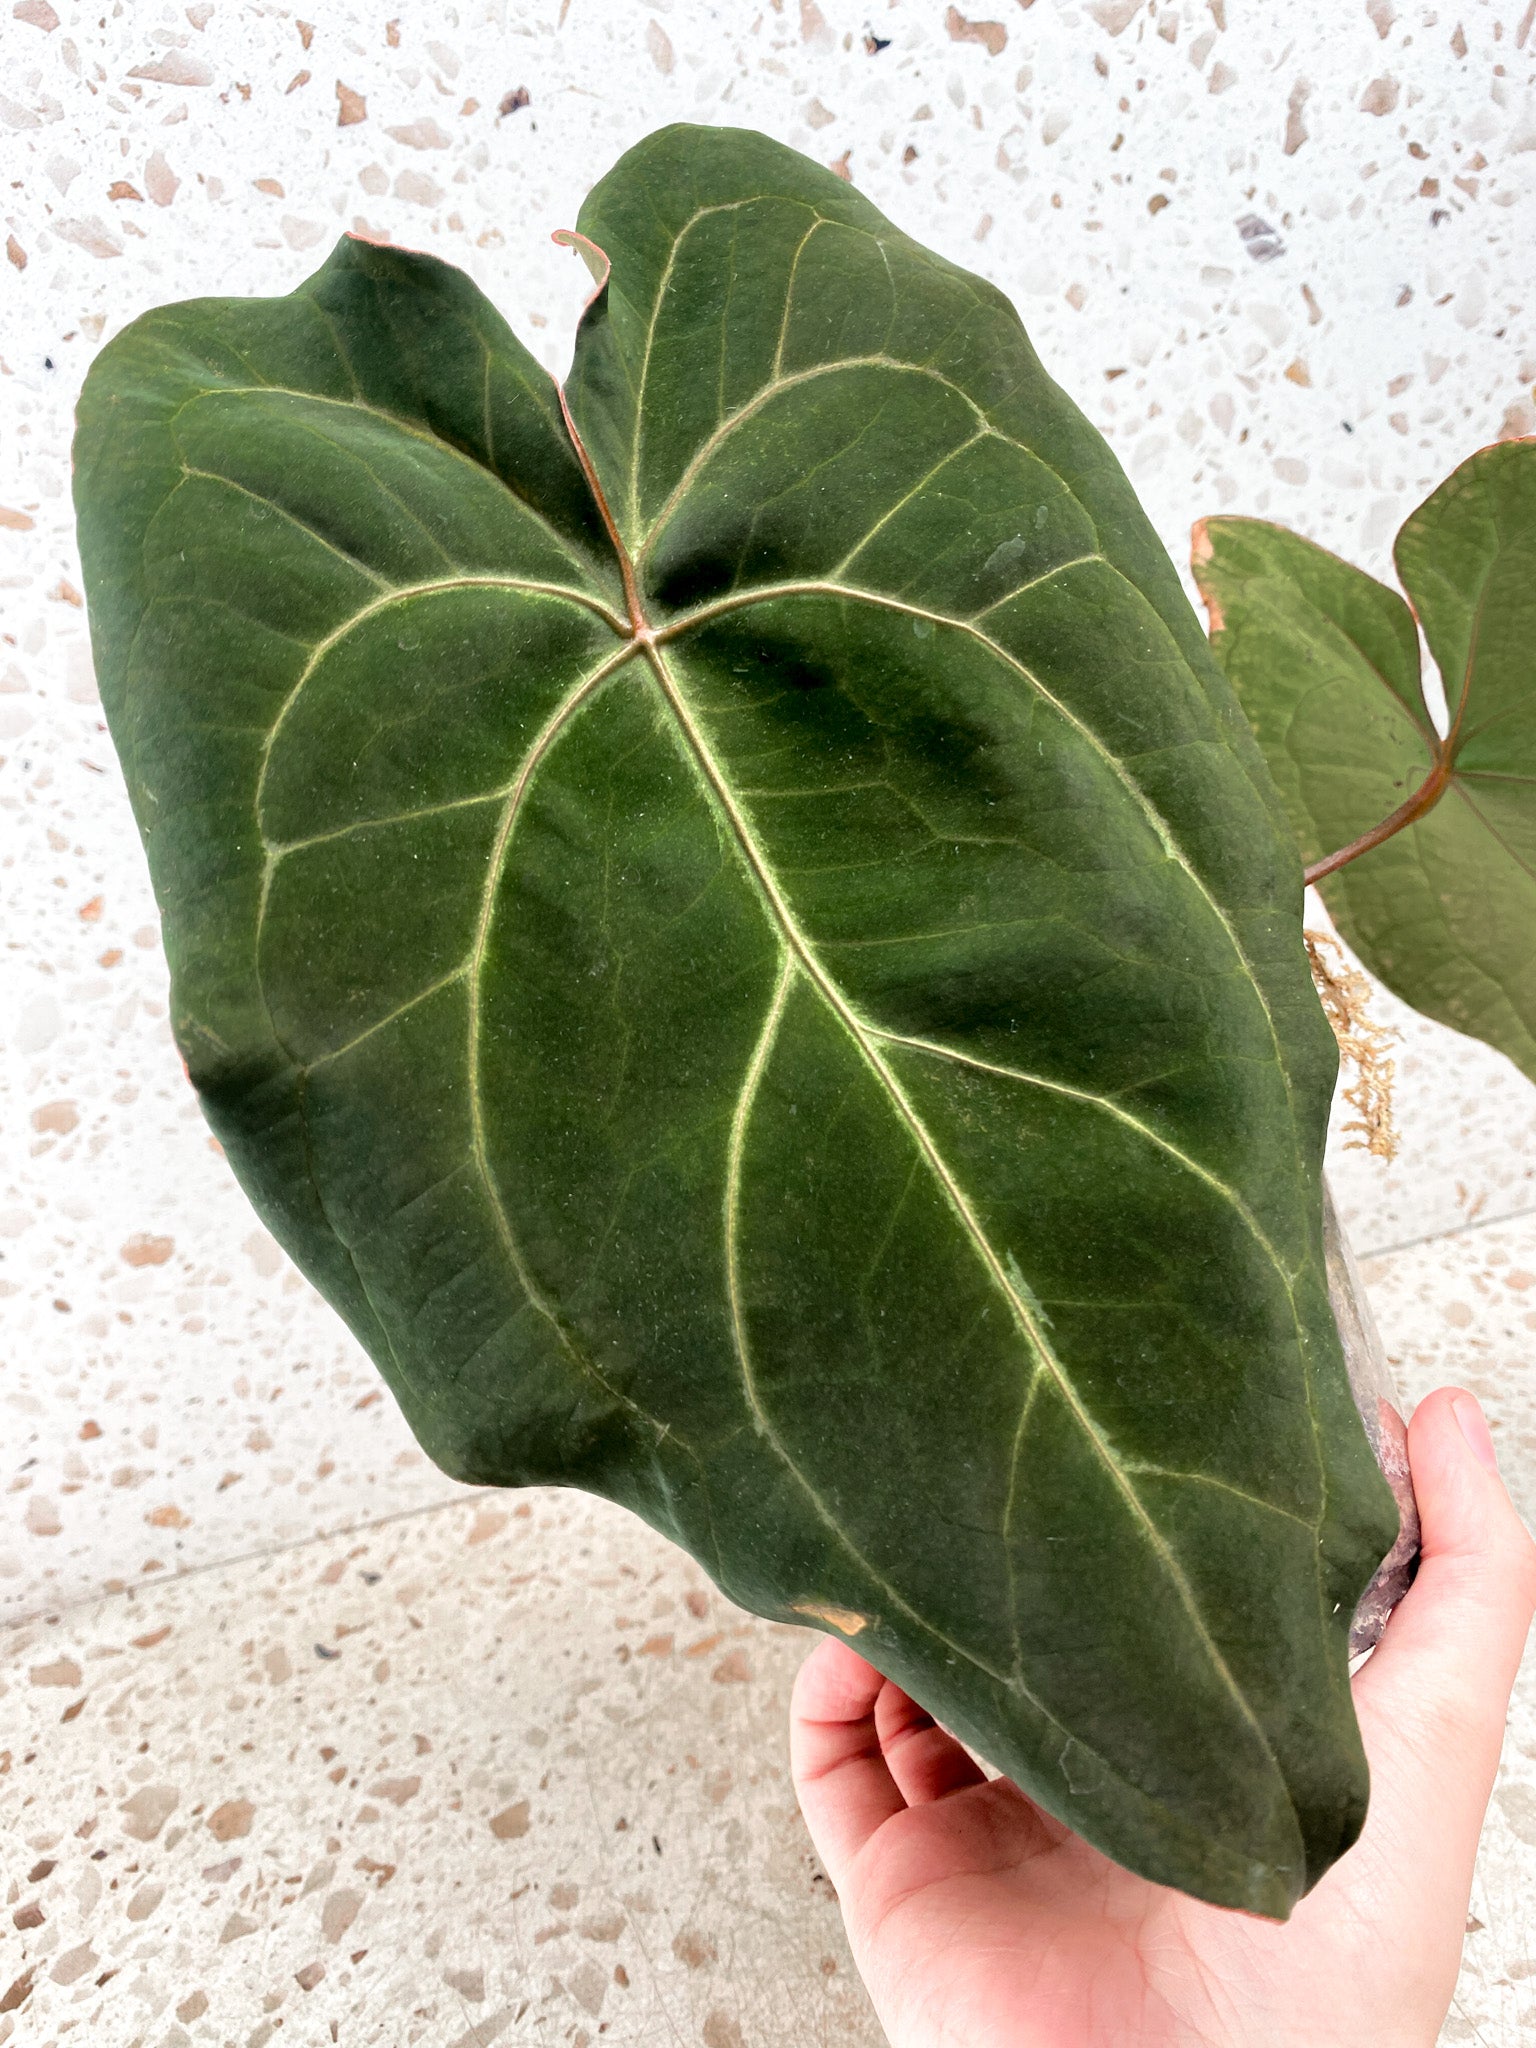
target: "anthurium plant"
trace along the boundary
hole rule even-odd
[[[1196,528],[1192,566],[1210,613],[1213,647],[1258,735],[1313,881],[1339,930],[1369,969],[1415,1009],[1490,1044],[1536,1078],[1536,442],[1520,438],[1485,448],[1464,463],[1405,521],[1393,548],[1404,596],[1286,528],[1244,517],[1209,519]],[[1438,720],[1425,695],[1420,630],[1439,671],[1445,710]]]
[[[163,910],[177,1038],[211,1124],[261,1216],[367,1346],[429,1454],[466,1481],[577,1484],[624,1504],[688,1549],[744,1607],[841,1634],[1077,1831],[1135,1870],[1208,1899],[1280,1918],[1358,1834],[1368,1785],[1346,1677],[1349,1618],[1398,1525],[1348,1388],[1324,1277],[1320,1164],[1337,1056],[1302,946],[1302,876],[1285,801],[1163,548],[1106,444],[1044,370],[999,291],[912,241],[838,177],[753,133],[674,127],[641,142],[589,194],[574,237],[597,275],[562,390],[463,273],[431,258],[349,240],[287,298],[197,300],[148,313],[102,351],[81,398],[75,490],[100,684]]]

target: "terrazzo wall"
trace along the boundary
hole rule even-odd
[[[145,5],[2,0],[0,90],[0,1130],[0,1611],[24,1623],[0,1686],[0,1754],[41,1760],[0,1866],[33,1970],[0,2038],[46,2043],[81,2025],[105,2043],[288,2038],[358,2042],[520,2040],[874,2042],[782,1780],[781,1697],[798,1645],[782,1630],[716,1644],[685,1602],[711,1600],[696,1573],[616,1514],[553,1495],[477,1540],[485,1507],[424,1463],[365,1359],[255,1221],[197,1113],[170,1038],[154,907],[93,683],[68,496],[71,407],[93,350],[145,307],[183,295],[288,291],[345,231],[432,251],[467,268],[557,375],[566,363],[586,272],[551,241],[600,171],[647,129],[673,119],[755,125],[842,171],[904,227],[1010,293],[1042,357],[1108,437],[1179,562],[1194,518],[1220,509],[1279,518],[1384,576],[1396,524],[1451,467],[1484,442],[1536,431],[1536,1],[991,0],[983,17],[931,0],[556,0],[423,6]],[[1536,1092],[1499,1057],[1381,1002],[1399,1027],[1399,1162],[1337,1152],[1331,1170],[1393,1351],[1413,1392],[1455,1376],[1486,1394],[1526,1512],[1535,1507],[1536,1306]],[[413,1543],[410,1584],[444,1571],[438,1685],[475,1613],[503,1658],[524,1665],[517,1723],[545,1727],[580,1702],[555,1850],[492,1831],[539,1783],[475,1718],[494,1674],[437,1708],[393,1690],[412,1608],[366,1582]],[[1536,1868],[1536,1728],[1530,1709],[1492,1828],[1495,1955],[1470,1967],[1447,2037],[1510,2044],[1536,2022],[1527,1898]],[[724,1768],[733,1789],[684,1807],[666,1887],[612,1863],[612,1822],[570,1790],[583,1769],[609,1789],[655,1764],[647,1814],[668,1813],[667,1745],[697,1725],[688,1783]],[[749,1866],[730,1935],[717,1915],[689,1964],[690,1900]],[[342,1790],[303,1748],[315,1785],[287,1783],[315,1715],[342,1727]],[[456,1869],[499,1889],[476,1936],[445,1907]],[[374,1978],[324,1926],[353,1895],[373,1935]],[[75,1796],[87,1779],[115,1847],[104,1879]],[[46,1861],[73,1903],[22,1927]],[[253,1841],[224,1850],[217,1814],[249,1800]],[[525,1928],[506,1902],[512,1860],[541,1908]],[[159,1786],[177,1797],[147,1835],[131,1818]],[[579,1932],[581,1913],[621,1917],[625,1943]],[[625,1569],[665,1611],[628,1616]],[[420,1802],[368,1789],[420,1776]],[[324,1589],[333,1563],[358,1612]],[[377,1700],[367,1735],[343,1722]],[[186,1918],[180,1952],[156,1928]]]

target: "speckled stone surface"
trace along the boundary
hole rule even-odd
[[[722,2048],[879,2043],[784,1777],[783,1705],[803,1641],[730,1611],[686,1560],[617,1512],[570,1495],[469,1496],[424,1463],[366,1361],[256,1223],[201,1123],[169,1038],[154,907],[95,697],[68,506],[69,410],[92,350],[145,306],[182,295],[289,290],[344,228],[433,250],[467,267],[557,373],[566,361],[585,274],[547,239],[626,144],[671,118],[754,124],[844,170],[899,222],[1012,294],[1044,359],[1108,435],[1178,560],[1195,516],[1228,509],[1283,519],[1382,575],[1400,518],[1473,447],[1536,427],[1530,257],[1536,226],[1536,2],[1022,0],[762,0],[568,0],[370,8],[7,0],[0,17],[0,931],[0,1404],[6,1469],[0,1519],[0,1911],[0,2042],[174,2048],[179,2044],[592,2042]],[[1526,1514],[1536,1506],[1536,1093],[1501,1058],[1377,999],[1400,1030],[1396,1164],[1334,1149],[1332,1180],[1408,1398],[1453,1377],[1481,1393]],[[1462,1984],[1443,2039],[1511,2048],[1536,2036],[1536,1684],[1528,1664],[1483,1849]]]

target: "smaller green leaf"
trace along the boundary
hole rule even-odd
[[[1369,969],[1416,1009],[1494,1046],[1536,1079],[1536,671],[1536,440],[1485,448],[1460,467],[1407,520],[1396,541],[1395,561],[1413,608],[1396,592],[1283,527],[1251,519],[1218,517],[1196,527],[1193,570],[1210,612],[1212,645],[1259,737],[1309,868],[1364,839],[1405,810],[1394,831],[1318,881],[1334,922]],[[1450,729],[1442,741],[1424,700],[1415,612],[1444,679]]]

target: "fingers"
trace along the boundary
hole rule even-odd
[[[895,1783],[908,1804],[916,1807],[987,1782],[986,1778],[961,1745],[895,1684],[887,1681],[876,1699],[875,1719],[882,1750]]]
[[[1422,1524],[1422,1557],[1415,1583],[1391,1617],[1381,1643],[1355,1679],[1355,1698],[1373,1767],[1375,1797],[1386,1800],[1403,1816],[1435,1814],[1447,1849],[1454,1843],[1469,1867],[1496,1772],[1510,1694],[1536,1603],[1536,1551],[1498,1474],[1485,1420],[1474,1396],[1444,1387],[1419,1404],[1408,1429],[1409,1458]]]
[[[828,1636],[814,1650],[798,1674],[791,1705],[791,1765],[802,1813],[835,1887],[843,1889],[845,1872],[863,1847],[885,1822],[905,1809],[906,1803],[884,1757],[875,1717],[875,1702],[887,1681],[846,1645]]]

